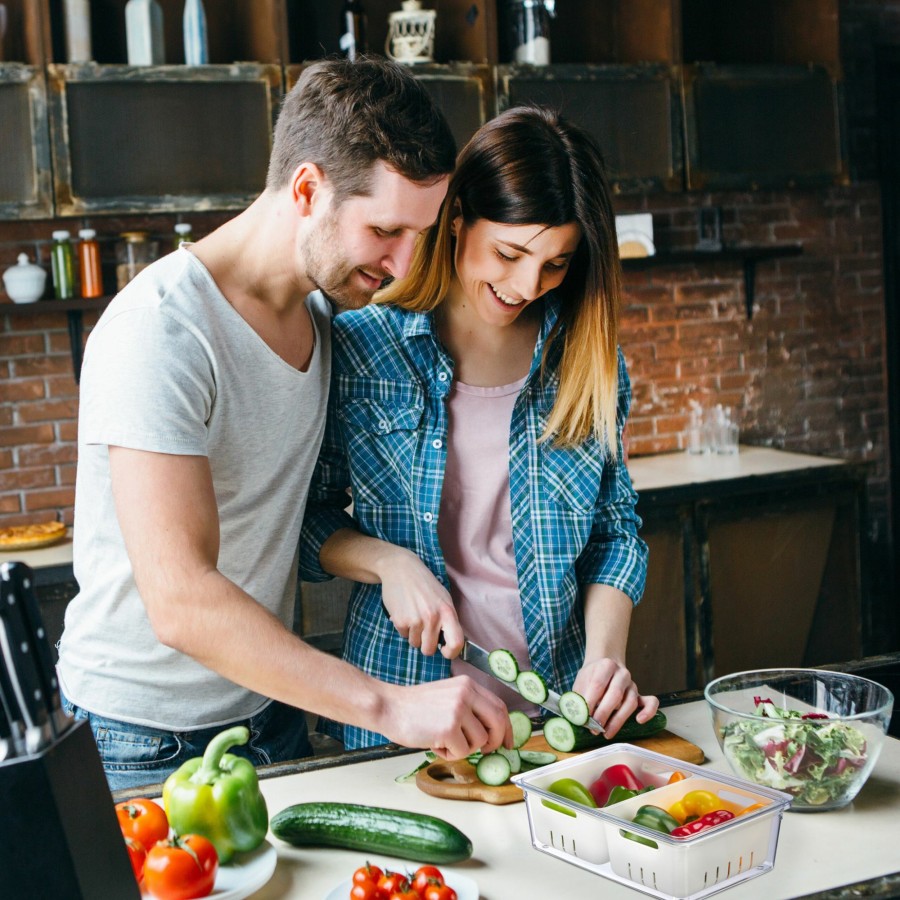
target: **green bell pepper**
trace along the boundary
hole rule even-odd
[[[669,835],[673,829],[679,827],[679,822],[665,810],[659,807],[651,805],[644,805],[639,808],[632,821],[650,829]],[[658,848],[658,844],[650,839],[630,832],[622,831],[622,835],[627,838],[654,848]]]
[[[229,862],[234,853],[254,850],[263,843],[268,829],[268,813],[265,800],[259,789],[257,773],[251,761],[225,752],[233,746],[247,743],[250,731],[244,726],[235,726],[219,734],[210,741],[203,756],[188,760],[166,780],[163,789],[163,802],[171,826],[177,834],[197,833],[214,843],[221,864]]]
[[[655,788],[652,785],[638,790],[632,790],[620,785],[615,785],[609,793],[609,798],[604,806],[610,806],[616,803],[629,799],[633,797],[653,790]]]

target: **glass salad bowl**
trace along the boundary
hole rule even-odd
[[[854,799],[874,767],[887,732],[894,700],[891,691],[876,682],[851,674],[800,668],[750,671],[723,676],[707,684],[704,693],[711,712],[714,731],[722,751],[734,772],[748,781],[787,792],[793,796],[791,811],[823,811],[843,807]]]

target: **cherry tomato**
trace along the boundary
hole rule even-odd
[[[190,900],[207,896],[212,892],[218,867],[218,856],[212,843],[200,835],[187,834],[154,844],[148,853],[144,869],[145,886],[150,893],[159,900]]]
[[[457,900],[457,894],[454,889],[445,884],[438,885],[428,885],[421,900]]]
[[[148,799],[139,798],[118,803],[115,807],[119,824],[123,834],[139,842],[149,851],[157,842],[166,840],[169,832],[169,825],[166,814],[163,808],[153,801]]]
[[[384,873],[382,869],[372,865],[367,861],[365,865],[359,868],[353,873],[352,882],[354,884],[362,883],[366,881],[371,881],[377,886],[379,880]]]
[[[394,891],[389,894],[389,900],[421,900],[420,895],[410,887],[407,880],[405,889],[399,889]]]
[[[145,861],[147,854],[142,844],[131,837],[125,836],[124,838],[129,858],[134,874],[136,880],[139,884],[143,877]]]
[[[351,889],[350,895],[350,900],[384,900],[387,896],[377,885],[375,882],[366,880],[354,883]]]
[[[389,871],[385,871],[379,880],[377,885],[384,893],[386,897],[397,891],[408,887],[408,881],[403,874]]]
[[[425,889],[430,885],[436,883],[440,885],[444,884],[444,879],[442,873],[437,867],[429,865],[425,865],[418,868],[415,873],[412,880],[412,887],[421,897],[424,896]]]

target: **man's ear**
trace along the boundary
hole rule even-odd
[[[320,202],[326,180],[323,172],[318,166],[310,162],[302,162],[295,169],[290,182],[292,199],[295,206],[302,215],[310,215],[318,197]]]

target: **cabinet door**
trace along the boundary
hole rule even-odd
[[[553,66],[543,67],[502,66],[497,68],[498,109],[503,110],[518,105],[534,103],[554,108],[589,131],[599,143],[609,167],[613,190],[622,193],[656,190],[679,190],[683,189],[682,114],[675,70],[665,66]]]
[[[0,158],[0,219],[45,218],[51,216],[53,210],[46,94],[44,78],[40,69],[19,64],[0,65]]]
[[[733,66],[696,65],[683,67],[689,190],[724,190],[787,187],[812,187],[848,182],[842,137],[840,82],[823,66]]]
[[[92,212],[187,211],[199,209],[243,209],[263,190],[271,145],[274,106],[281,92],[281,70],[278,66],[250,64],[199,67],[49,66],[52,88],[51,119],[57,211],[64,216]]]

